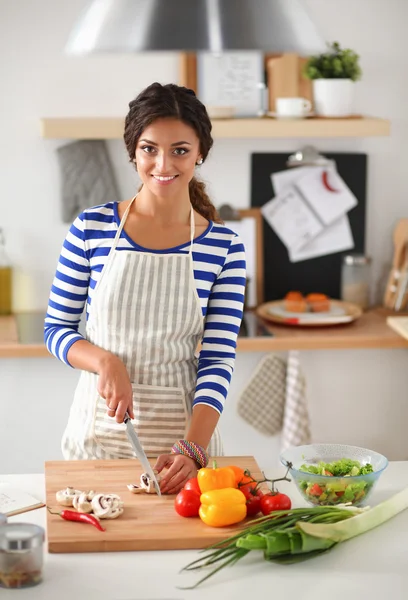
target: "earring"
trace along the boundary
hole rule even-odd
[[[203,164],[203,158],[201,158],[197,160],[196,165],[200,165]]]

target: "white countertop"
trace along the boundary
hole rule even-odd
[[[200,556],[197,551],[129,552],[113,553],[61,554],[45,554],[44,579],[39,586],[22,590],[0,590],[0,600],[195,600],[237,600],[260,597],[275,598],[281,600],[316,600],[322,598],[333,600],[357,599],[366,600],[407,600],[408,596],[408,510],[382,526],[336,547],[329,553],[297,565],[283,566],[265,562],[260,552],[254,552],[234,566],[226,568],[196,590],[178,590],[177,586],[190,585],[205,573],[178,573],[186,564]],[[408,486],[408,462],[392,462],[383,474],[370,500],[372,506]],[[7,481],[44,501],[44,475],[0,475],[0,481]],[[34,523],[45,527],[46,509],[42,508],[9,518],[10,522],[22,521]],[[296,507],[302,504],[293,484],[285,484],[281,491],[289,492]],[[265,468],[268,476],[275,476],[280,470]]]

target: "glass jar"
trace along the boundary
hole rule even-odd
[[[36,585],[42,581],[43,557],[43,544],[45,537],[45,532],[43,528],[33,524],[25,523],[9,523],[0,526],[0,587],[11,588],[22,588]]]
[[[0,229],[0,315],[10,315],[12,311],[12,269],[6,252],[4,235],[2,229]]]
[[[370,306],[370,271],[371,259],[365,255],[359,254],[354,254],[350,255],[344,255],[341,276],[341,299],[359,305],[364,311]]]

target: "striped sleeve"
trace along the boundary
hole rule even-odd
[[[82,212],[71,226],[63,244],[50,294],[44,328],[44,341],[49,352],[68,365],[67,354],[69,349],[75,341],[85,338],[78,332],[79,325],[87,298],[90,275],[90,267],[86,244],[84,228],[84,215]]]
[[[235,362],[237,338],[243,315],[244,298],[246,279],[246,266],[244,245],[236,234],[232,239],[223,267],[212,287],[209,298],[202,343],[198,364],[197,383],[193,405],[204,404],[211,406],[221,414],[223,410],[228,391]]]

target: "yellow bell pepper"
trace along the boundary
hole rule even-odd
[[[236,477],[234,471],[228,467],[217,468],[215,460],[212,468],[201,468],[197,474],[197,479],[200,490],[203,494],[208,491],[226,488],[237,488]]]
[[[203,493],[200,497],[201,505],[199,509],[199,515],[202,521],[210,526],[219,527],[231,525],[239,522],[245,519],[247,513],[246,498],[244,494],[239,490],[235,488],[225,488],[223,489],[213,490]]]

